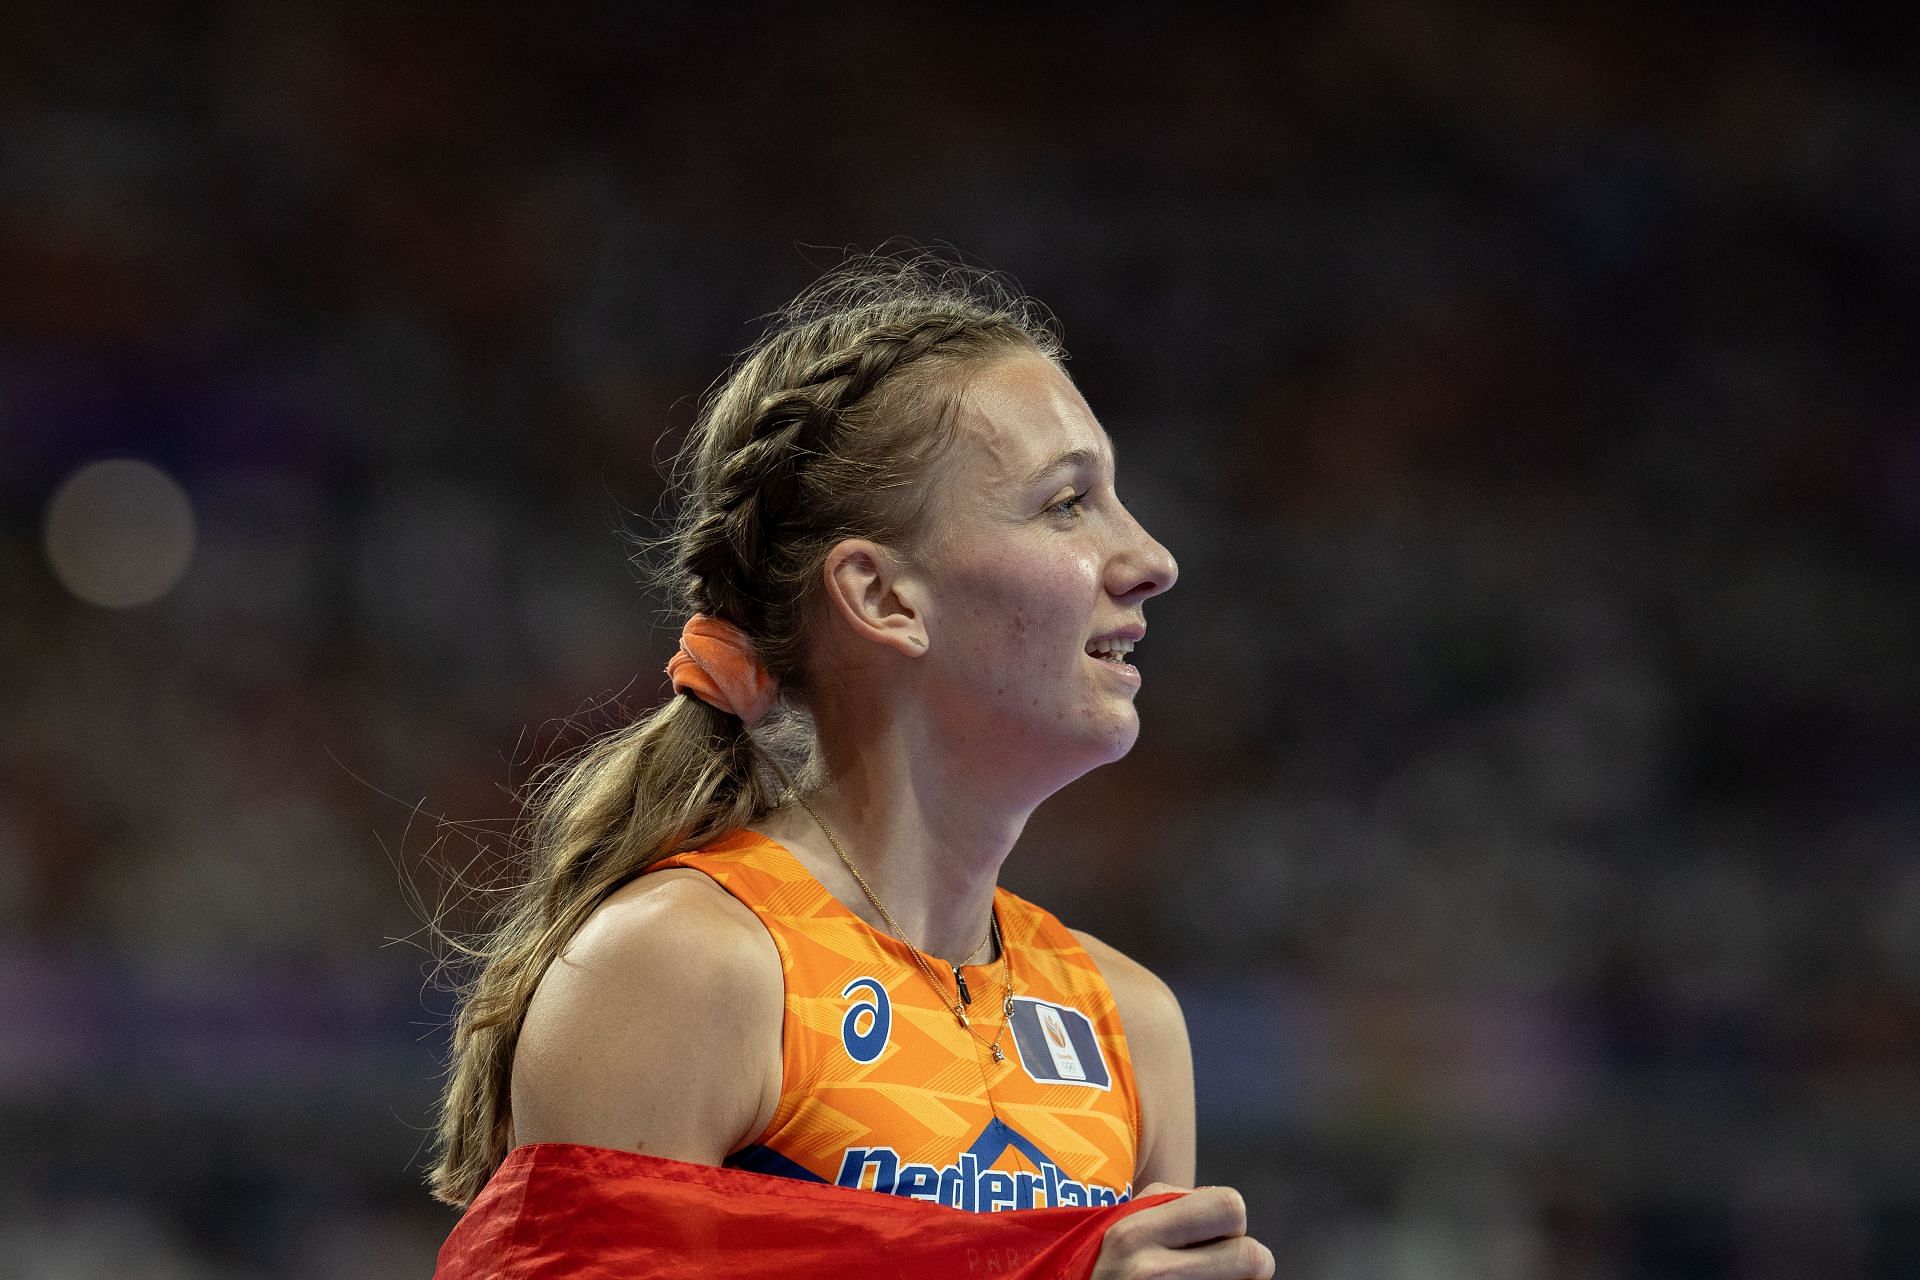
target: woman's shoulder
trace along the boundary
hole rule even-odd
[[[1178,1005],[1170,989],[1146,966],[1085,930],[1069,927],[1049,910],[1001,886],[996,889],[996,899],[1009,930],[1009,941],[1017,946],[1037,947],[1066,956],[1068,964],[1084,966],[1075,953],[1083,952],[1112,994],[1129,1029],[1138,1020],[1161,1021],[1169,1010],[1178,1017]]]
[[[1069,932],[1095,963],[1114,997],[1123,1021],[1131,1033],[1149,1028],[1136,1024],[1149,1023],[1157,1030],[1171,1020],[1184,1029],[1184,1020],[1172,989],[1148,967],[1090,933],[1070,927]]]
[[[596,908],[542,978],[530,1005],[515,1060],[514,1110],[519,1141],[584,1141],[713,1164],[758,1129],[770,1080],[777,1096],[783,985],[777,951],[754,915],[698,871],[668,870],[640,877],[617,890]]]
[[[693,967],[718,979],[733,976],[749,978],[769,970],[776,984],[779,979],[779,957],[765,928],[754,912],[703,872],[689,868],[668,868],[639,876],[616,891],[597,907],[562,953],[561,963],[589,961],[619,970],[636,964],[650,970]]]

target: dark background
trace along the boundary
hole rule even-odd
[[[514,791],[541,759],[658,698],[677,619],[638,585],[620,534],[659,512],[665,459],[705,388],[768,313],[852,246],[942,241],[1012,275],[1060,314],[1075,376],[1118,443],[1122,493],[1183,564],[1179,589],[1150,607],[1140,747],[1044,807],[1008,866],[1007,882],[1162,971],[1185,1002],[1198,1056],[1202,1180],[1239,1185],[1287,1280],[1843,1280],[1920,1275],[1920,382],[1915,363],[1920,113],[1911,7],[1427,5],[1386,0],[1128,17],[1105,5],[900,8],[30,3],[0,9],[0,1241],[0,1277],[423,1276],[452,1219],[420,1185],[447,1015],[415,908],[507,853]]]

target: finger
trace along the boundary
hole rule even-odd
[[[1273,1280],[1277,1263],[1271,1251],[1255,1239],[1243,1235],[1162,1254],[1164,1265],[1153,1273],[1169,1280]]]
[[[1194,1188],[1159,1182],[1155,1182],[1134,1193],[1134,1199],[1142,1199],[1162,1194],[1188,1194]]]
[[[1206,1187],[1183,1195],[1174,1200],[1138,1211],[1115,1225],[1115,1229],[1127,1227],[1126,1234],[1144,1243],[1174,1249],[1227,1237],[1244,1236],[1246,1229],[1246,1206],[1239,1192],[1229,1187]]]

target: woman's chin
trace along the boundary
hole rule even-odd
[[[1074,754],[1082,755],[1086,762],[1082,772],[1118,761],[1126,756],[1137,742],[1140,732],[1140,721],[1132,706],[1129,702],[1124,709],[1102,723],[1097,735],[1082,743],[1075,744]]]
[[[1137,714],[1129,714],[1124,725],[1117,729],[1110,753],[1102,763],[1113,763],[1126,756],[1132,749],[1138,740],[1140,732],[1140,725]]]

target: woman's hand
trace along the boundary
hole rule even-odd
[[[1247,1225],[1245,1201],[1235,1189],[1215,1186],[1193,1190],[1156,1182],[1135,1194],[1140,1198],[1175,1192],[1181,1198],[1132,1213],[1107,1229],[1091,1280],[1271,1280],[1276,1265],[1269,1249],[1245,1234]]]

